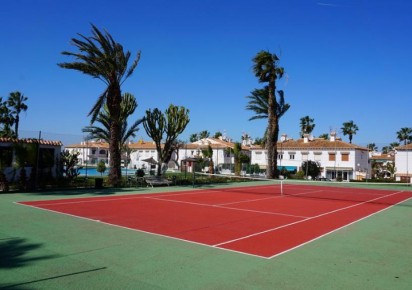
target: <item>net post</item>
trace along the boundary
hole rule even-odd
[[[283,196],[283,181],[281,178],[280,182],[281,196]]]

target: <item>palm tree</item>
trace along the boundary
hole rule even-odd
[[[0,137],[7,137],[11,138],[14,137],[14,133],[12,129],[12,125],[14,124],[14,119],[8,106],[7,105],[7,101],[3,101],[2,97],[0,97],[0,126],[1,124],[0,131]]]
[[[310,116],[305,116],[300,119],[300,130],[301,128],[300,134],[303,139],[304,134],[311,134],[315,127],[314,120],[315,119],[308,117]]]
[[[365,146],[367,147],[369,151],[377,151],[378,149],[378,148],[375,143],[370,143]]]
[[[277,178],[277,144],[279,132],[279,117],[277,113],[279,105],[275,96],[277,79],[282,77],[284,73],[284,68],[279,65],[279,60],[278,56],[267,51],[261,50],[253,59],[253,71],[255,75],[261,83],[267,83],[268,97],[268,115],[267,138],[268,162],[267,171],[267,178]]]
[[[383,146],[382,149],[382,153],[385,154],[389,153],[391,150],[390,146]]]
[[[103,34],[96,26],[92,25],[92,36],[88,37],[79,34],[79,39],[73,38],[71,43],[80,51],[76,53],[64,51],[63,55],[74,57],[75,61],[71,63],[58,63],[60,67],[79,71],[101,80],[106,84],[106,88],[98,98],[95,104],[88,115],[92,116],[91,123],[95,122],[100,112],[103,104],[107,104],[107,109],[110,116],[110,136],[109,149],[111,157],[110,162],[109,183],[114,186],[119,186],[121,181],[121,152],[119,146],[121,135],[121,104],[122,100],[121,87],[125,80],[131,76],[137,66],[140,56],[140,51],[137,56],[129,68],[128,64],[131,54],[129,51],[125,52],[122,45],[116,42],[106,30]]]
[[[144,121],[144,118],[139,119],[132,124],[132,126],[128,127],[128,123],[127,121],[128,117],[132,115],[137,107],[137,103],[135,97],[131,94],[125,93],[122,98],[120,117],[121,129],[121,135],[120,140],[118,145],[121,151],[125,151],[125,145],[131,137],[135,137],[139,130],[138,126]],[[101,126],[92,125],[85,127],[82,131],[89,134],[89,138],[96,139],[101,139],[109,143],[111,136],[110,126],[112,121],[107,105],[105,104],[96,119],[96,123],[100,123]]]
[[[397,133],[397,137],[400,142],[404,141],[404,145],[405,145],[412,141],[412,128],[404,127],[405,128],[401,128]]]
[[[269,94],[268,87],[266,86],[262,89],[256,89],[250,93],[252,95],[245,97],[249,99],[246,109],[255,112],[256,115],[252,116],[249,121],[253,120],[262,119],[268,119],[268,102],[269,104],[268,98]],[[284,98],[284,92],[281,90],[278,91],[279,98],[278,107],[277,105],[276,110],[275,114],[278,116],[279,120],[286,112],[290,108],[289,104],[285,103]],[[261,144],[262,146],[266,146],[266,141],[268,134],[267,128],[263,136]]]
[[[328,140],[329,136],[329,134],[328,133],[324,133],[318,136],[320,137],[317,137],[325,140]]]
[[[400,145],[401,144],[397,142],[393,142],[389,144],[390,150],[392,151],[396,150],[394,149]]]
[[[15,136],[18,140],[18,135],[19,123],[20,119],[19,116],[21,112],[27,111],[28,107],[24,102],[28,100],[28,98],[24,96],[24,95],[17,91],[15,92],[10,93],[9,97],[7,101],[8,105],[11,110],[11,113],[14,119],[14,123],[15,127],[14,132]]]
[[[267,140],[266,146],[268,151],[267,178],[277,178],[277,144],[279,132],[279,119],[275,113],[277,110],[278,104],[275,97],[276,87],[276,79],[283,77],[284,69],[278,65],[279,59],[276,54],[272,54],[268,51],[260,51],[253,59],[254,64],[253,69],[255,76],[258,78],[259,82],[267,83],[268,91],[268,113]]]
[[[356,135],[356,133],[359,129],[357,125],[351,120],[352,121],[345,122],[344,121],[343,126],[341,129],[343,134],[349,136],[349,142],[352,143],[353,134],[354,135]]]
[[[250,93],[252,95],[245,97],[249,99],[246,109],[255,112],[256,115],[249,118],[249,121],[259,119],[268,119],[269,95],[269,91],[266,85],[264,89],[256,89]],[[276,114],[279,118],[283,116],[290,107],[290,104],[285,104],[284,99],[284,94],[282,90],[278,91],[279,99],[278,105],[276,109]]]

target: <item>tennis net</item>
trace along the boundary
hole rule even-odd
[[[259,176],[240,176],[216,174],[209,174],[196,172],[194,177],[196,186],[200,186],[239,193],[256,194],[276,195],[293,198],[300,198],[324,200],[335,200],[353,202],[363,202],[383,204],[394,204],[399,202],[399,195],[403,201],[412,197],[412,187],[405,184],[387,183],[370,183],[348,182],[313,181],[284,179],[286,180],[274,179],[269,179]],[[408,202],[412,205],[412,201]]]

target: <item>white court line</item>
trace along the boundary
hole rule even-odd
[[[267,257],[258,255],[240,251],[222,248],[217,248],[211,245],[181,238],[171,236],[142,230],[128,227],[101,221],[89,218],[66,213],[54,210],[52,210],[31,205],[28,205],[17,202],[13,202],[16,204],[33,208],[37,210],[41,210],[45,211],[64,215],[77,218],[102,224],[112,226],[119,228],[147,234],[164,238],[180,241],[186,242],[192,244],[204,246],[215,250],[217,249],[228,252],[232,252],[242,254],[249,256],[265,259],[270,259]]]
[[[263,214],[276,215],[287,216],[301,218],[308,218],[305,216],[300,216],[288,214],[272,212],[253,210],[238,208],[228,207],[220,205],[206,204],[190,202],[174,200],[170,200],[162,198],[149,197],[145,197],[148,199],[152,199],[162,201],[170,202],[174,203],[178,203],[194,205],[206,207],[220,208],[225,209],[235,210],[238,211],[251,212]]]
[[[246,239],[252,237],[275,231],[284,228],[292,226],[296,224],[301,223],[324,216],[344,210],[358,206],[380,199],[394,195],[400,193],[404,192],[403,191],[399,191],[392,194],[382,197],[376,198],[371,200],[356,204],[345,207],[331,211],[320,214],[316,216],[311,217],[298,221],[297,221],[277,227],[263,231],[259,232],[239,238],[227,241],[222,243],[216,244],[213,246],[218,247],[227,244]]]
[[[401,201],[393,205],[378,211],[334,230],[324,234],[318,237],[282,252],[272,256],[268,257],[230,249],[218,247],[231,242],[235,240],[229,241],[223,243],[212,245],[202,243],[184,239],[166,235],[155,233],[123,226],[89,218],[66,213],[54,210],[42,208],[35,205],[29,205],[18,202],[14,202],[14,203],[25,206],[46,211],[65,215],[77,218],[100,223],[116,227],[134,231],[156,236],[182,241],[192,244],[200,245],[215,249],[231,252],[243,254],[249,256],[260,258],[268,260],[293,250],[323,237],[350,225],[367,218],[378,213],[388,209],[398,204],[406,201],[412,199],[412,197]],[[341,209],[326,213],[300,221],[299,222],[303,222],[311,219],[332,213],[338,211],[345,209],[346,208]],[[402,192],[404,191],[399,191],[387,196],[391,196]],[[250,235],[245,237],[238,239],[237,240],[241,240],[254,235]],[[284,226],[290,226],[298,222],[294,222]],[[262,234],[271,230],[266,231],[262,232],[255,234],[255,235]],[[347,207],[347,208],[357,206],[361,204],[359,204]],[[374,199],[375,200],[386,197],[386,196]],[[271,229],[273,231],[282,227]],[[373,200],[361,203],[367,203],[373,201]]]
[[[319,239],[333,233],[351,225],[368,218],[379,213],[387,210],[398,204],[405,202],[411,199],[412,199],[412,197],[409,198],[401,201],[397,203],[387,207],[375,212],[356,220],[341,227],[335,229],[322,235],[291,248],[279,253],[272,256],[268,257],[268,259],[271,259],[278,256],[303,246]],[[402,192],[404,191],[399,191]]]
[[[109,197],[108,198],[92,196],[88,197],[78,198],[82,200],[75,201],[55,202],[53,200],[48,200],[44,201],[50,203],[41,203],[38,201],[30,201],[16,202],[22,204],[25,202],[31,203],[34,202],[39,202],[35,204],[41,206],[56,205],[60,205],[82,203],[99,202],[114,201],[132,199],[137,199],[150,197],[155,196],[157,197],[168,196],[166,197],[173,196],[190,195],[205,194],[204,191],[206,191],[206,194],[226,192],[223,190],[209,189],[199,188],[189,189],[186,193],[185,191],[174,193],[164,192],[148,193],[144,193],[136,195],[124,195],[117,198]],[[258,186],[261,187],[270,187],[265,185],[266,186]],[[54,200],[55,201],[59,200]]]

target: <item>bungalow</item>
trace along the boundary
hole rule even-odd
[[[314,161],[319,162],[321,169],[321,177],[331,179],[338,179],[346,181],[353,179],[361,179],[369,177],[370,171],[368,149],[360,146],[344,142],[339,138],[336,137],[336,133],[332,132],[329,139],[316,138],[306,135],[302,138],[297,140],[289,139],[284,133],[277,145],[278,153],[278,170],[285,169],[289,171],[300,171],[303,161]],[[254,145],[250,148],[251,154],[251,164],[257,164],[264,170],[267,165],[267,150],[259,146]]]
[[[221,137],[219,138],[206,138],[196,141],[192,143],[186,144],[178,150],[177,159],[179,165],[182,160],[190,158],[196,158],[203,157],[203,150],[207,150],[210,146],[213,152],[212,156],[212,160],[215,168],[215,172],[226,174],[232,174],[234,170],[234,156],[230,149],[234,149],[235,143],[228,139]],[[250,153],[249,146],[242,144],[242,153],[243,153],[250,157]]]
[[[107,164],[109,163],[109,144],[100,140],[95,141],[85,141],[78,144],[74,144],[65,146],[65,150],[69,151],[71,154],[78,153],[79,166],[83,166],[88,165],[95,166],[101,161]]]
[[[412,170],[412,143],[402,146],[396,147],[395,150],[395,154],[396,174],[395,172],[396,181],[411,182]]]
[[[394,163],[395,159],[394,152],[388,152],[390,153],[373,154],[370,156],[371,166],[371,171],[372,177],[377,178],[392,178],[394,173],[395,166]]]
[[[18,179],[21,166],[24,166],[27,176],[30,176],[31,170],[33,167],[37,167],[42,174],[50,174],[54,177],[56,175],[57,167],[56,161],[60,155],[62,143],[61,141],[51,141],[28,138],[24,139],[4,138],[0,138],[0,168],[6,176],[7,180],[11,181]]]

